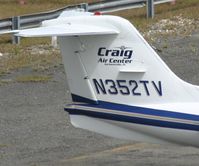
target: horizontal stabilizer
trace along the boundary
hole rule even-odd
[[[50,26],[35,28],[33,28],[25,30],[20,30],[19,33],[16,34],[16,36],[27,37],[40,37],[57,36],[77,36],[96,35],[103,35],[112,34],[116,34],[120,33],[118,31],[114,29],[101,27],[97,26],[84,25],[80,24],[61,24],[63,25],[54,26]]]
[[[6,31],[0,32],[0,35],[9,34],[15,34],[19,33],[20,30],[8,30],[10,31]]]

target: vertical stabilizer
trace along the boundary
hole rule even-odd
[[[192,101],[196,99],[192,96],[198,95],[198,91],[193,91],[197,88],[189,84],[184,82],[175,75],[159,57],[157,54],[144,39],[134,27],[133,25],[126,20],[119,17],[111,16],[90,16],[88,17],[72,19],[70,20],[81,24],[82,20],[88,25],[102,26],[105,28],[115,29],[119,33],[117,34],[84,35],[70,36],[72,37],[65,36],[59,37],[59,41],[61,48],[71,91],[74,101],[81,101],[98,103],[98,101],[104,101],[132,105],[164,103],[173,102]],[[180,99],[175,96],[181,96]],[[190,92],[186,92],[188,88]]]

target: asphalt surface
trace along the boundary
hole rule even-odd
[[[85,166],[111,165],[134,166],[142,165],[151,166],[166,166],[170,165],[181,166],[199,166],[199,148],[178,146],[176,145],[171,146],[142,143],[111,138],[88,131],[75,128],[70,124],[68,116],[64,109],[64,104],[70,102],[70,97],[67,90],[66,77],[64,71],[63,66],[51,70],[54,79],[46,83],[10,83],[0,87],[0,166],[66,166],[70,165]],[[166,40],[161,40],[154,45],[163,52],[158,52],[173,71],[182,78],[187,81],[195,84],[199,84],[199,33],[194,33],[192,36],[184,38],[178,38]],[[17,76],[26,73],[31,73],[31,70],[23,69],[14,72],[3,79],[11,79]]]

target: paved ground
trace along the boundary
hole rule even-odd
[[[47,83],[11,83],[0,87],[0,166],[60,166],[77,165],[86,166],[109,165],[136,166],[140,165],[155,166],[166,166],[170,165],[181,166],[198,166],[199,160],[199,149],[191,147],[173,146],[157,145],[120,140],[106,137],[98,134],[75,128],[70,125],[67,113],[63,111],[65,103],[71,101],[67,92],[66,78],[63,70],[63,66],[51,71],[53,75],[54,79]],[[199,33],[196,33],[191,36],[186,38],[178,38],[157,42],[156,47],[162,50],[161,55],[171,68],[182,78],[194,84],[199,84]],[[14,72],[8,76],[9,79],[21,74],[30,72],[29,70],[25,69]]]

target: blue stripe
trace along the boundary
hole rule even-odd
[[[191,120],[197,122],[199,122],[199,115],[188,114],[186,113],[173,112],[171,111],[154,109],[135,106],[131,106],[122,104],[107,102],[103,101],[91,102],[90,98],[89,100],[83,97],[81,97],[81,101],[87,102],[88,103],[75,104],[80,106],[91,107],[86,111],[87,110],[77,109],[65,108],[65,110],[71,114],[84,115],[85,115],[98,118],[127,122],[141,124],[156,126],[174,128],[179,129],[183,129],[199,131],[199,125],[195,124],[191,124],[176,122],[172,122],[164,120],[151,119],[139,117],[135,117],[124,115],[120,115],[108,113],[90,111],[88,111],[93,109],[91,108],[97,108],[108,109],[114,111],[121,112],[136,113],[145,115],[149,115],[162,117],[173,118],[181,120]],[[76,97],[80,97],[78,96],[76,95]]]
[[[188,120],[199,121],[199,115],[196,115],[184,113],[174,112],[166,110],[161,110],[157,109],[147,108],[135,106],[131,106],[123,104],[114,103],[102,101],[94,101],[83,97],[79,98],[79,102],[86,102],[78,105],[90,107],[99,108],[107,109],[120,111],[124,112],[137,113],[148,115],[159,116],[173,118],[183,119]],[[80,96],[75,95],[77,98],[80,97]]]
[[[184,113],[174,112],[163,110],[154,109],[150,108],[147,108],[135,106],[131,106],[120,104],[113,103],[101,101],[99,101],[99,105],[85,104],[80,104],[83,106],[98,108],[108,109],[113,110],[121,111],[124,112],[137,113],[148,115],[159,116],[173,118],[175,118],[189,120],[199,121],[199,116],[197,115],[190,114]]]
[[[99,104],[98,101],[93,100],[79,96],[80,95],[71,94],[71,95],[73,102],[82,102],[92,104]]]
[[[186,130],[199,131],[199,126],[197,125],[187,124],[175,122],[171,122],[159,120],[149,119],[145,118],[131,117],[123,115],[119,115],[107,113],[97,112],[83,110],[73,109],[69,109],[65,108],[66,111],[73,115],[85,115],[91,117],[103,119],[118,121],[123,122],[133,123],[147,125],[159,127],[163,127],[177,129],[182,129]]]

